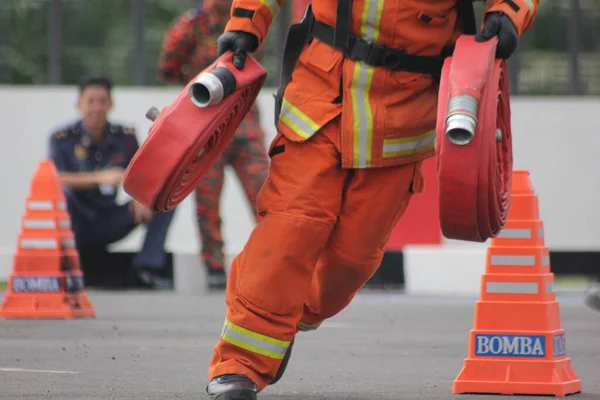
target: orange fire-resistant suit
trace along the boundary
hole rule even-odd
[[[226,294],[226,322],[209,366],[209,379],[225,374],[245,374],[256,383],[259,391],[265,388],[274,376],[290,343],[298,331],[312,330],[345,308],[378,267],[391,232],[406,209],[413,194],[424,190],[420,163],[433,155],[438,84],[433,76],[423,73],[392,70],[355,61],[316,38],[305,45],[285,92],[277,125],[278,132],[270,147],[271,162],[269,175],[257,199],[257,209],[265,218],[252,232],[245,247],[232,263]],[[365,40],[412,54],[433,56],[440,54],[445,46],[451,46],[463,30],[457,20],[456,0],[353,0],[350,33]],[[252,33],[262,42],[283,0],[235,0],[226,31],[240,30]],[[539,0],[491,0],[486,3],[486,12],[501,11],[510,17],[520,35],[527,30],[536,15]],[[330,26],[335,26],[337,0],[312,0],[314,19]]]

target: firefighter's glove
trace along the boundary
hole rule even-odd
[[[482,30],[476,35],[476,40],[479,42],[485,42],[496,36],[498,37],[498,41],[496,51],[496,58],[508,59],[513,53],[516,50],[518,42],[518,35],[516,27],[508,16],[501,12],[489,12],[486,16]]]
[[[236,68],[240,70],[244,68],[247,53],[256,50],[258,46],[258,40],[256,36],[250,33],[242,31],[229,31],[222,34],[219,38],[217,51],[219,56],[230,50],[233,52],[233,63]]]

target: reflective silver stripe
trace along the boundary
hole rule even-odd
[[[303,322],[298,322],[297,325],[300,330],[305,331],[313,331],[319,328],[321,324],[321,323],[316,324],[312,325],[301,323]]]
[[[68,219],[62,219],[61,221],[60,219],[59,225],[61,229],[69,229],[71,226],[70,220]]]
[[[275,359],[282,359],[284,356],[289,346],[290,342],[279,340],[251,331],[236,325],[228,321],[226,321],[221,337],[222,340],[246,350]]]
[[[544,230],[543,228],[539,228],[538,231],[538,238],[544,238]]]
[[[530,14],[534,12],[535,10],[535,6],[532,0],[522,0],[525,2],[529,9]]]
[[[54,229],[56,228],[56,224],[54,220],[50,219],[25,219],[23,222],[23,226],[28,229]]]
[[[498,266],[535,266],[535,256],[521,255],[491,255],[491,265]]]
[[[410,138],[396,139],[390,139],[384,140],[383,151],[383,156],[387,158],[392,157],[401,156],[407,154],[411,154],[417,151],[428,148],[432,148],[436,139],[435,131],[430,131],[422,135]]]
[[[543,256],[542,257],[542,266],[549,266],[550,264],[550,259],[549,255],[545,255]]]
[[[498,238],[513,239],[531,239],[532,235],[531,229],[502,229],[498,235]]]
[[[274,18],[277,14],[279,12],[280,8],[279,4],[277,0],[260,0],[261,3],[268,9],[270,13],[272,18]]]
[[[538,283],[522,282],[486,282],[486,293],[503,294],[538,294],[539,292]]]
[[[28,201],[27,206],[28,209],[33,210],[52,210],[53,208],[53,203],[50,201]]]
[[[372,156],[374,122],[373,117],[373,113],[370,96],[371,83],[375,68],[361,61],[356,61],[352,77],[350,98],[352,103],[353,125],[353,168],[367,168],[371,166]],[[383,10],[384,0],[365,0],[362,15],[360,30],[360,36],[367,41],[375,43],[379,42],[379,27]]]
[[[20,239],[20,247],[27,249],[58,249],[58,241],[55,239]]]
[[[75,243],[74,239],[62,239],[62,246],[66,248],[73,248],[75,247]]]
[[[554,291],[554,287],[553,282],[546,282],[546,293],[553,293]]]
[[[284,124],[288,126],[296,134],[304,139],[310,138],[314,133],[320,129],[319,125],[300,110],[284,98],[282,103],[282,107],[280,115],[280,118]]]
[[[66,209],[66,203],[64,201],[60,201],[58,202],[57,203],[57,207],[60,209]]]

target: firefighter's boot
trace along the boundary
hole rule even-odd
[[[257,391],[256,384],[245,375],[232,374],[218,376],[212,379],[207,386],[206,390],[211,400],[257,400]]]

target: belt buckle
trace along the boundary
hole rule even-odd
[[[355,37],[351,36],[350,40],[349,51],[349,58],[358,61],[367,62],[372,52],[372,44],[363,39],[359,37]]]

